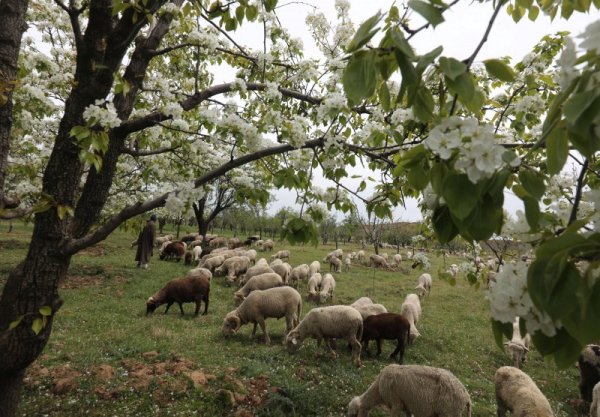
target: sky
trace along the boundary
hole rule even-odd
[[[561,31],[568,31],[575,36],[581,33],[587,25],[600,18],[600,14],[596,10],[589,14],[574,13],[568,21],[558,17],[553,20],[540,13],[536,21],[532,22],[525,16],[518,24],[503,10],[499,14],[487,40],[478,55],[476,62],[491,58],[511,56],[513,64],[523,58],[544,35]],[[442,55],[454,57],[461,60],[470,56],[483,36],[493,11],[494,2],[476,3],[461,1],[444,14],[445,22],[436,27],[419,33],[411,42],[417,53],[426,53],[441,45],[444,49]],[[280,0],[276,11],[281,22],[293,36],[302,39],[307,56],[312,57],[320,56],[317,48],[306,27],[305,20],[307,15],[317,9],[325,14],[331,22],[336,20],[335,0],[313,0],[291,1]],[[350,0],[350,17],[356,28],[364,21],[379,11],[387,11],[394,2],[386,0]],[[232,36],[248,46],[262,49],[262,33],[258,33],[247,26],[243,26]],[[407,200],[405,208],[399,207],[394,212],[394,220],[407,221],[416,221],[422,219],[416,200]],[[273,214],[283,206],[294,207],[295,192],[276,190],[273,194],[275,199],[268,210]],[[511,214],[522,208],[521,200],[507,192],[505,196],[505,207]],[[378,177],[366,169],[355,168],[350,174]],[[225,72],[215,81],[229,82],[232,75]],[[424,23],[419,15],[413,13],[414,28]],[[359,211],[365,216],[364,207],[359,203]],[[356,180],[353,185],[357,186],[360,180]],[[323,189],[326,184],[320,184]],[[395,2],[399,6],[403,3]]]

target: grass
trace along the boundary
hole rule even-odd
[[[311,340],[306,341],[297,355],[289,355],[281,344],[286,321],[270,319],[266,322],[273,341],[269,347],[250,337],[252,325],[244,326],[236,336],[224,341],[220,331],[224,314],[235,308],[232,295],[235,289],[224,286],[222,277],[213,279],[209,315],[193,318],[193,304],[184,304],[185,316],[181,318],[176,305],[164,316],[164,305],[153,316],[145,317],[145,300],[170,279],[184,274],[188,268],[182,264],[160,261],[155,254],[147,271],[135,268],[131,233],[116,232],[95,248],[74,256],[67,281],[62,284],[61,295],[65,301],[56,318],[51,338],[43,354],[29,370],[19,410],[23,416],[137,415],[252,416],[344,416],[350,399],[364,391],[382,368],[391,363],[387,357],[394,348],[392,342],[384,342],[381,358],[363,356],[364,367],[357,369],[351,364],[350,355],[343,345],[338,348],[339,357],[335,361]],[[473,400],[473,416],[495,416],[493,374],[498,367],[510,364],[510,357],[495,346],[489,323],[489,310],[482,291],[472,288],[461,278],[454,287],[436,278],[436,272],[443,260],[430,253],[434,282],[432,293],[423,303],[423,313],[418,327],[422,337],[406,350],[404,363],[428,365],[449,369],[464,383]],[[421,271],[408,268],[403,271],[383,271],[356,265],[350,272],[336,274],[335,303],[348,304],[361,296],[368,296],[397,313],[406,294],[410,293]],[[533,350],[524,369],[535,381],[548,398],[557,417],[578,415],[568,401],[578,397],[578,373],[575,367],[560,371]],[[4,284],[8,272],[25,256],[31,228],[19,225],[6,234],[6,223],[0,223],[0,287]],[[293,265],[322,259],[335,246],[293,246],[278,241],[275,249],[291,249]],[[189,375],[195,371],[207,378],[195,386]],[[76,382],[60,394],[60,379]],[[100,365],[109,365],[115,374],[101,376]],[[315,305],[304,302],[303,315]],[[343,245],[344,251],[357,250],[355,245]],[[381,409],[371,414],[383,417],[387,413]],[[304,282],[300,289],[305,300],[307,286]],[[460,262],[459,258],[449,258],[446,262]]]

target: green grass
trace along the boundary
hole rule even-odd
[[[222,277],[213,279],[209,315],[193,318],[193,304],[184,304],[185,316],[181,318],[176,304],[166,316],[162,305],[153,316],[145,317],[145,300],[173,277],[184,275],[188,268],[182,264],[160,261],[155,253],[148,270],[135,269],[132,233],[117,232],[99,246],[102,250],[89,251],[76,255],[61,293],[65,302],[56,318],[52,335],[44,353],[32,368],[20,403],[19,415],[31,416],[130,415],[190,415],[209,416],[232,415],[283,416],[344,416],[349,400],[364,391],[382,368],[391,363],[387,358],[395,346],[385,341],[381,358],[363,356],[364,367],[357,369],[351,364],[349,351],[339,342],[337,360],[333,360],[311,340],[307,340],[296,355],[289,355],[281,344],[286,321],[270,319],[266,322],[273,340],[270,346],[263,345],[260,339],[251,340],[252,325],[244,326],[236,336],[224,341],[220,331],[224,314],[235,308],[232,295],[235,289],[224,286]],[[495,416],[493,374],[498,367],[510,364],[510,357],[495,346],[489,323],[489,310],[482,291],[472,288],[461,278],[455,287],[437,279],[434,271],[434,283],[431,295],[423,301],[423,313],[418,327],[422,337],[406,350],[404,363],[429,365],[449,369],[463,382],[473,399],[473,416]],[[389,311],[398,312],[405,295],[411,291],[421,271],[409,269],[391,272],[356,266],[348,273],[336,274],[335,303],[348,304],[363,295],[385,305]],[[578,372],[574,367],[560,372],[533,350],[524,369],[536,382],[549,399],[556,416],[576,416],[577,412],[567,401],[578,397]],[[9,234],[5,223],[0,223],[0,285],[4,284],[7,274],[25,255],[31,228],[19,225]],[[291,246],[280,242],[275,249],[291,249],[293,265],[322,259],[334,246]],[[76,372],[77,386],[66,394],[56,395],[52,390],[66,364]],[[196,369],[212,376],[206,385],[196,389],[185,373]],[[97,367],[105,363],[116,370],[114,378],[102,379],[96,376]],[[134,375],[138,365],[149,374],[144,386]],[[443,261],[430,253],[435,272]],[[303,315],[315,305],[304,302]],[[355,245],[343,245],[344,251],[357,250]],[[231,405],[229,393],[236,393],[236,403]],[[145,358],[142,353],[157,352],[155,357]],[[305,299],[307,286],[304,282],[300,290]],[[378,410],[374,416],[387,415],[384,410]],[[176,369],[181,362],[185,365],[182,373]],[[456,257],[446,262],[460,262]]]

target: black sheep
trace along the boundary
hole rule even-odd
[[[397,346],[389,358],[394,358],[400,352],[399,363],[402,363],[405,344],[409,344],[410,338],[410,323],[404,316],[394,313],[381,313],[383,314],[373,315],[368,317],[364,320],[362,340],[364,350],[368,351],[368,344],[370,340],[376,340],[377,344],[377,355],[381,355],[381,340],[397,340]]]
[[[182,315],[184,315],[182,304],[188,302],[196,302],[195,316],[198,315],[202,301],[206,302],[203,315],[207,314],[209,302],[210,285],[210,281],[207,277],[189,276],[188,277],[176,278],[169,282],[155,294],[149,298],[146,304],[147,308],[146,315],[153,313],[158,306],[167,303],[165,315],[173,303],[178,303]]]
[[[583,350],[578,359],[578,364],[580,372],[580,380],[579,387],[582,398],[586,401],[591,403],[593,394],[592,394],[594,386],[600,381],[600,345],[596,345],[590,344]]]

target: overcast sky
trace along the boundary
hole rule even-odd
[[[596,10],[591,14],[574,13],[568,21],[558,17],[553,21],[541,14],[535,22],[531,22],[525,16],[517,25],[506,12],[501,11],[487,41],[478,55],[477,62],[493,57],[511,56],[513,63],[518,62],[546,34],[561,31],[568,31],[575,36],[582,32],[587,25],[600,17]],[[432,28],[417,35],[411,42],[419,53],[425,53],[441,45],[444,49],[442,54],[463,60],[472,53],[484,34],[493,10],[494,2],[488,1],[482,4],[463,1],[444,14],[446,21],[436,28]],[[294,36],[302,39],[308,57],[320,55],[305,25],[305,16],[316,8],[324,13],[331,21],[335,20],[334,0],[319,0],[285,1],[279,0],[277,13],[282,23]],[[356,27],[379,10],[386,12],[394,1],[372,1],[351,0],[350,16]],[[256,33],[256,26],[251,30],[249,25],[244,25],[232,36],[243,44],[256,48],[262,48],[262,33]],[[411,221],[419,220],[421,216],[416,201],[407,201],[406,209],[398,208],[394,213],[394,220]],[[276,200],[269,211],[274,212],[284,206],[293,206],[296,194],[283,190],[274,191]],[[520,200],[507,193],[505,206],[511,213],[522,207]],[[412,26],[416,27],[425,22],[415,13]],[[232,74],[222,73],[219,81],[228,82]],[[358,175],[369,175],[365,170],[357,170]]]

